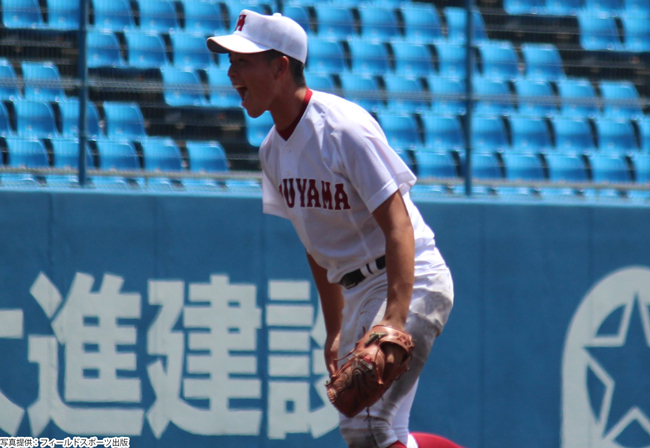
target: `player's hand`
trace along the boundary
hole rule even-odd
[[[402,364],[403,359],[406,354],[405,350],[397,344],[384,344],[381,348],[386,357],[384,372],[384,378],[388,378],[394,369]],[[378,325],[385,325],[399,330],[404,331],[404,323],[396,319],[384,318]]]
[[[328,333],[324,348],[324,353],[325,361],[330,377],[336,372],[338,368],[337,363],[338,354],[340,339],[340,332],[332,335]]]

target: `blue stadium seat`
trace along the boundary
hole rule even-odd
[[[641,16],[650,17],[650,3],[646,0],[624,0],[624,4],[625,14],[631,16]]]
[[[206,38],[204,34],[189,33],[183,32],[174,32],[169,34],[172,43],[174,67],[180,68],[205,69],[211,66],[215,65],[211,53],[208,49],[206,43]]]
[[[505,178],[512,181],[545,181],[545,174],[541,159],[537,155],[529,153],[504,153],[502,155],[505,171]]]
[[[379,86],[374,78],[369,75],[354,73],[341,73],[339,76],[341,83],[342,93],[345,98],[352,101],[369,111],[378,110],[384,108],[384,104],[381,97]]]
[[[14,167],[29,167],[34,168],[45,167],[49,167],[49,163],[46,149],[42,142],[35,138],[27,139],[16,137],[10,137],[6,139],[8,154],[7,166]]]
[[[395,38],[400,38],[400,33],[398,27],[397,17],[391,8],[378,8],[374,6],[365,6],[361,5],[358,9],[360,17],[361,34],[362,38],[368,40],[389,41]]]
[[[142,143],[144,169],[148,171],[168,171],[170,172],[183,170],[181,152],[174,140],[164,137],[154,137]],[[159,190],[170,190],[175,188],[173,179],[161,177],[151,177],[147,179],[147,188]]]
[[[650,154],[636,154],[631,157],[632,166],[634,167],[635,175],[635,179],[637,183],[650,183]],[[646,195],[648,194],[646,191]]]
[[[513,46],[510,42],[503,41],[501,42],[486,42],[478,47],[482,60],[482,73],[484,77],[502,80],[513,80],[520,77],[518,66],[519,62]]]
[[[608,154],[594,154],[589,157],[592,173],[592,180],[595,182],[601,182],[622,183],[631,182],[631,177],[629,169],[624,158],[620,156]]]
[[[377,113],[377,120],[382,128],[391,147],[397,150],[401,150],[414,149],[422,146],[419,137],[417,122],[414,117],[408,114],[381,111]]]
[[[69,168],[76,169],[79,164],[79,141],[75,139],[52,139],[53,159],[53,166],[57,168]],[[95,169],[94,159],[88,145],[86,145],[86,165],[88,169]]]
[[[555,146],[558,151],[566,153],[571,152],[592,152],[596,150],[591,130],[586,120],[575,118],[563,118],[558,117],[551,120],[555,134]]]
[[[17,100],[13,102],[16,115],[16,122],[17,132],[19,136],[46,138],[55,138],[59,136],[56,125],[54,113],[49,104],[45,102],[25,100]]]
[[[423,3],[416,3],[403,3],[400,8],[403,19],[404,25],[405,40],[412,43],[427,44],[433,42],[443,41],[444,39],[439,17],[435,7],[431,4]]]
[[[424,134],[424,145],[429,150],[438,151],[449,150],[460,151],[465,147],[463,131],[459,119],[455,116],[448,116],[429,114],[423,114],[421,117]]]
[[[557,153],[549,153],[544,156],[548,168],[549,180],[557,182],[584,182],[588,181],[587,171],[584,162],[580,156],[575,154]]]
[[[461,45],[437,44],[435,46],[437,55],[438,69],[438,73],[442,76],[450,78],[465,78],[467,73],[466,66],[466,53],[465,46]],[[477,75],[478,71],[475,59],[474,62],[474,73]]]
[[[639,149],[632,124],[628,120],[620,119],[610,119],[600,118],[595,121],[596,133],[598,141],[599,153],[607,152],[608,153],[622,154],[630,152],[637,152]]]
[[[79,100],[75,98],[72,98],[58,103],[61,119],[62,136],[68,138],[77,138],[79,135]],[[99,121],[99,115],[96,106],[90,100],[86,104],[86,120],[87,138],[96,139],[102,137]]]
[[[617,26],[613,17],[600,15],[596,15],[587,12],[578,14],[578,20],[580,32],[580,42],[582,47],[586,50],[614,50],[619,51],[623,50]]]
[[[297,4],[285,4],[282,11],[283,15],[292,19],[302,26],[308,35],[312,35],[311,21],[308,10],[305,6]]]
[[[234,29],[240,13],[244,9],[262,14],[268,14],[264,6],[255,0],[251,1],[231,0],[223,0],[221,3],[225,5],[228,12],[229,18],[229,23],[227,27],[228,30]]]
[[[623,29],[625,40],[625,49],[629,51],[638,52],[646,52],[650,51],[650,21],[649,17],[629,16],[624,16],[622,19]]]
[[[466,113],[465,86],[463,80],[433,76],[427,78],[429,88],[432,98],[432,111],[441,114],[447,114],[460,115]]]
[[[221,144],[214,141],[188,141],[186,144],[189,160],[190,170],[194,172],[227,172],[229,169],[225,152]]]
[[[417,168],[417,173],[419,177],[456,178],[458,177],[456,166],[453,158],[449,152],[415,151],[415,156]]]
[[[131,142],[124,141],[101,140],[97,142],[97,147],[99,158],[99,168],[102,170],[112,170],[135,171],[141,169],[137,153]],[[108,187],[115,187],[124,188],[128,187],[128,183],[127,179],[117,176],[96,176],[91,179],[94,186],[99,188]],[[139,179],[140,183],[144,181]]]
[[[21,99],[22,96],[18,87],[18,79],[12,65],[4,58],[0,58],[0,100],[12,100]]]
[[[631,157],[631,165],[634,171],[634,179],[636,183],[643,184],[650,184],[650,155],[646,154],[636,154]],[[650,200],[650,191],[646,190],[628,190],[627,194],[629,198],[643,201]]]
[[[121,68],[127,65],[120,51],[120,44],[115,34],[109,30],[90,30],[87,35],[88,68],[109,67]]]
[[[503,177],[499,162],[495,155],[491,153],[481,152],[472,153],[471,165],[472,177],[476,179],[487,180],[501,180]],[[464,153],[461,153],[460,158],[460,166],[461,176],[465,178],[465,158]]]
[[[77,30],[79,27],[79,2],[76,0],[47,0],[48,20],[48,27],[60,30]]]
[[[209,104],[205,97],[203,86],[197,74],[194,70],[187,68],[183,69],[175,67],[163,67],[161,70],[163,81],[163,91],[166,104],[174,107],[179,106],[206,106]]]
[[[61,78],[57,67],[53,63],[47,62],[43,63],[33,62],[22,62],[21,65],[25,87],[25,98],[29,100],[44,101],[62,101],[67,99],[61,83]]]
[[[152,137],[142,143],[142,147],[144,159],[144,168],[149,171],[182,171],[182,160],[180,151],[174,140],[164,137]]]
[[[466,25],[467,14],[465,8],[455,7],[446,7],[444,10],[444,14],[446,18],[448,29],[447,39],[451,43],[464,43],[466,38]],[[476,42],[488,41],[485,24],[482,15],[478,10],[473,10],[473,35],[475,43]]]
[[[549,15],[558,16],[575,16],[582,11],[583,5],[583,0],[546,0],[545,7],[545,13]]]
[[[100,140],[96,143],[99,157],[99,168],[103,170],[139,170],[140,166],[137,153],[132,143],[127,141]]]
[[[557,100],[549,83],[544,81],[533,81],[525,79],[519,79],[514,82],[515,90],[518,96],[518,110],[520,115],[524,115],[536,117],[541,117],[546,116],[550,117],[556,115],[558,111],[556,106]]]
[[[508,115],[515,112],[514,102],[508,86],[505,81],[482,78],[474,78],[473,88],[476,99],[474,109],[477,114],[490,115]]]
[[[212,141],[188,141],[186,144],[189,160],[190,170],[194,172],[212,173],[217,172],[225,172],[229,171],[226,157],[224,149],[218,142]],[[182,181],[184,187],[188,190],[203,190],[208,189],[221,188],[221,184],[212,179],[197,179],[187,178]]]
[[[529,14],[545,14],[545,0],[504,0],[504,8],[508,14],[516,15]]]
[[[135,29],[135,23],[128,0],[92,0],[95,18],[95,28],[100,29],[105,29],[113,31],[120,31]]]
[[[143,69],[157,69],[169,65],[166,53],[165,45],[162,39],[158,34],[150,32],[134,31],[126,31],[125,35],[128,51],[128,64],[134,68]]]
[[[328,40],[313,38],[308,39],[308,54],[307,67],[309,71],[325,73],[340,73],[348,71],[345,62],[344,53],[340,43],[334,40]]]
[[[327,73],[322,73],[306,71],[304,72],[307,86],[312,90],[324,91],[328,92],[332,92],[336,89],[336,85],[332,77]]]
[[[41,28],[45,27],[39,4],[37,0],[2,0],[2,15],[4,27],[16,29],[26,29]]]
[[[140,18],[140,29],[144,31],[149,31],[161,33],[169,33],[170,31],[179,29],[179,25],[174,4],[174,3],[168,0],[136,0],[139,8]]]
[[[473,116],[471,125],[472,131],[472,145],[473,149],[479,152],[498,151],[508,150],[509,146],[504,121],[499,117]]]
[[[392,46],[395,65],[395,72],[400,75],[425,77],[434,74],[435,69],[429,50],[426,45],[407,42],[393,42]]]
[[[410,113],[418,113],[429,109],[429,104],[425,93],[419,81],[413,77],[407,77],[391,74],[386,74],[384,79],[387,95],[387,106],[389,110],[400,111]]]
[[[578,117],[593,118],[600,115],[595,90],[591,83],[588,79],[568,79],[557,82],[557,84],[561,108],[561,115],[569,117]]]
[[[555,81],[562,80],[566,78],[563,67],[563,63],[559,52],[555,46],[551,44],[539,44],[523,43],[521,48],[525,65],[525,77],[530,80]]]
[[[185,23],[185,29],[194,33],[200,33],[212,35],[218,35],[227,34],[224,24],[222,13],[218,3],[214,2],[199,0],[182,0]]]
[[[104,102],[103,107],[105,118],[105,128],[107,137],[112,139],[123,140],[145,140],[148,138],[145,128],[144,118],[138,104],[136,103]]]
[[[49,163],[47,153],[43,143],[37,139],[27,139],[12,137],[6,138],[7,150],[7,166],[19,168],[25,167],[32,168],[49,168]],[[14,185],[22,187],[35,187],[40,185],[33,174],[25,173],[9,174],[1,174],[0,178],[5,185]]]
[[[646,153],[650,153],[650,117],[646,117],[638,121],[638,125],[639,129],[641,145],[641,150]]]
[[[251,118],[248,114],[244,114],[246,126],[246,135],[248,143],[252,146],[258,148],[262,143],[274,125],[273,119],[269,111],[265,111],[259,118]]]
[[[588,12],[592,14],[618,15],[623,8],[622,0],[585,0],[584,9]]]
[[[0,137],[13,136],[14,133],[10,123],[9,114],[5,106],[0,101]]]
[[[548,128],[545,120],[541,118],[522,116],[513,116],[509,118],[512,138],[512,150],[518,152],[535,152],[540,153],[545,152],[553,148]]]
[[[600,86],[601,95],[603,102],[603,115],[607,117],[614,118],[637,119],[643,117],[643,112],[641,109],[639,94],[634,84],[628,81],[601,81]]]
[[[332,78],[329,74],[323,73],[317,73],[306,71],[305,73],[305,77],[307,85],[310,89],[315,90],[329,92],[334,92],[336,88],[335,84]]]
[[[79,141],[75,139],[54,139],[52,143],[53,167],[63,169],[77,169],[79,164]],[[78,174],[67,175],[51,174],[46,176],[46,182],[48,186],[53,187],[59,187],[57,186],[68,187],[78,185]],[[86,165],[87,169],[95,169],[94,159],[88,145],[86,145]]]
[[[352,67],[352,70],[358,73],[377,75],[382,75],[390,71],[388,51],[385,45],[380,42],[367,41],[358,39],[349,39],[348,42]]]
[[[241,98],[235,89],[234,90],[226,69],[211,67],[207,70],[210,104],[220,107],[240,107],[241,102]]]
[[[328,38],[343,39],[355,35],[354,18],[350,9],[346,7],[339,7],[320,3],[316,3],[314,7],[317,20],[317,35],[322,38]]]

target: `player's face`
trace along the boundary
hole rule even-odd
[[[254,118],[258,117],[265,111],[269,109],[274,97],[274,74],[273,65],[266,54],[262,53],[249,54],[235,53],[233,52],[229,54],[230,62],[230,66],[228,73],[232,84],[242,98],[242,105],[250,116]]]

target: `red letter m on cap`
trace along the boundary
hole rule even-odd
[[[245,22],[246,15],[243,14],[238,17],[237,25],[236,23],[235,31],[242,31],[244,26]]]

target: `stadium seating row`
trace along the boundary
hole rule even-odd
[[[479,114],[524,115],[532,116],[607,117],[638,119],[644,116],[639,95],[634,85],[627,81],[604,81],[598,84],[600,94],[587,79],[565,79],[552,83],[536,80],[520,79],[513,81],[513,91],[508,82],[478,77],[473,79],[474,111]],[[333,91],[360,104],[369,111],[387,110],[413,112],[434,112],[440,114],[464,114],[466,109],[466,86],[463,80],[433,76],[425,78],[426,84],[415,78],[389,74],[380,78],[352,73],[339,73],[340,88],[338,92],[331,76],[322,74],[307,73],[308,85],[317,90]],[[378,79],[383,82],[383,89]]]
[[[588,120],[569,118],[556,118],[549,120],[535,117],[513,116],[506,118],[495,116],[475,116],[472,120],[472,146],[475,151],[548,153],[555,152],[592,154],[596,153],[623,154],[643,153],[650,154],[650,119],[645,119],[634,123],[628,120],[612,119],[598,119],[593,121],[593,128]],[[391,146],[399,151],[410,150],[421,152],[447,150],[463,152],[465,147],[465,135],[461,118],[453,115],[424,114],[417,116],[403,113],[377,112],[377,119],[382,127]],[[247,130],[249,143],[254,146],[259,146],[272,125],[270,114],[266,113],[259,118],[254,119],[247,118]]]
[[[149,171],[184,171],[181,150],[172,139],[151,137],[141,142],[142,152],[142,167],[137,151],[132,143],[126,140],[99,140],[95,142],[97,157],[97,165],[90,148],[87,146],[87,167],[105,170],[122,170],[131,171],[143,169]],[[77,139],[55,139],[50,141],[52,148],[52,164],[43,141],[36,138],[26,139],[6,136],[5,141],[7,149],[7,167],[49,168],[77,168],[79,143]],[[218,142],[208,142],[188,141],[186,143],[188,170],[198,173],[224,172],[229,170],[224,150]],[[0,179],[3,184],[36,184],[36,178],[30,174],[1,174]],[[128,180],[117,176],[97,176],[92,179],[93,184],[107,186],[127,186]],[[46,183],[51,186],[73,185],[77,180],[75,175],[46,175]],[[186,188],[194,188],[217,187],[217,183],[209,179],[185,179],[181,184]],[[172,188],[174,184],[169,178],[156,177],[146,180],[147,187]],[[130,180],[133,185],[145,185],[144,178]]]
[[[473,156],[472,167],[473,178],[485,180],[542,181],[637,183],[650,183],[650,154],[637,154],[630,156],[610,154],[591,154],[585,155],[557,152],[542,154],[526,153],[501,153],[478,152]],[[37,139],[25,139],[7,138],[8,167],[57,168],[72,168],[77,166],[78,140],[52,140],[52,160],[51,165],[44,143]],[[108,170],[141,170],[138,153],[129,141],[95,141],[98,164],[89,147],[87,150],[87,167]],[[142,142],[143,166],[144,170],[168,172],[184,171],[180,149],[173,140],[166,138],[151,138]],[[457,160],[449,151],[419,151],[413,153],[414,163],[413,167],[422,178],[432,177],[453,179],[464,175],[462,156]],[[185,179],[181,181],[163,177],[126,179],[118,176],[97,176],[92,179],[94,186],[109,186],[146,185],[150,188],[173,189],[178,185],[187,189],[217,188],[219,184],[211,179]],[[223,148],[217,142],[187,142],[189,169],[193,172],[223,172],[228,170]],[[4,185],[38,184],[36,178],[30,174],[2,174],[0,179]],[[68,186],[77,182],[74,175],[48,175],[44,179],[49,186]]]
[[[482,195],[489,194],[527,196],[576,196],[618,199],[622,197],[640,200],[650,200],[650,192],[625,188],[626,184],[630,185],[634,182],[641,184],[650,182],[650,155],[637,155],[633,157],[600,154],[596,155],[583,155],[556,153],[550,153],[541,155],[516,153],[493,154],[489,153],[477,153],[472,155],[472,176],[483,181],[498,181],[549,182],[562,183],[566,182],[587,183],[591,181],[601,183],[618,184],[617,189],[609,187],[597,189],[586,188],[579,190],[574,188],[541,186],[533,188],[518,186],[473,186],[474,194]],[[416,167],[420,177],[453,178],[458,172],[463,173],[464,161],[461,156],[458,167],[452,154],[437,152],[415,153]],[[447,188],[438,184],[426,184],[418,183],[413,188],[413,193],[447,193]],[[463,193],[463,186],[456,185],[451,188],[451,192]]]
[[[597,14],[602,13],[610,15],[650,16],[650,4],[645,0],[504,0],[504,9],[510,14],[567,15],[576,15],[582,12],[587,12],[593,14]]]
[[[351,8],[339,5],[318,3],[310,7],[315,11],[311,15],[305,5],[290,4],[281,11],[298,21],[310,35],[343,40],[356,37],[382,41],[401,40],[416,43],[444,42],[452,44],[462,44],[465,39],[466,14],[462,8],[443,7],[444,26],[434,5],[405,3],[395,10],[389,7],[358,6],[359,22],[358,28]],[[548,5],[542,0],[506,0],[504,7],[511,14],[531,13],[540,14],[577,14],[580,31],[581,46],[588,50],[610,50],[640,52],[650,51],[650,6],[643,0],[627,0],[624,10],[621,0],[586,0],[583,6],[581,0],[548,0]],[[175,4],[169,0],[138,0],[138,27],[131,7],[126,0],[93,0],[94,28],[100,30],[122,31],[139,29],[146,32],[167,33],[184,30],[206,34],[219,34],[232,27],[230,21],[241,9],[240,2],[224,3],[227,13],[223,13],[219,3],[191,0],[182,1],[182,17],[177,16]],[[3,22],[6,28],[51,28],[67,30],[79,28],[77,4],[75,0],[48,0],[48,24],[44,23],[37,0],[3,0]],[[474,39],[478,42],[488,40],[485,23],[479,11],[474,11]],[[253,4],[245,7],[265,13],[278,9],[270,5]],[[613,17],[607,15],[621,11],[622,31],[620,35]]]
[[[641,117],[634,109],[613,103],[610,109],[607,105],[605,110],[611,112],[603,116],[588,113],[591,109],[580,110],[596,104],[567,105],[568,114],[555,116],[551,120],[557,136],[567,134],[583,136],[577,147],[581,150],[592,150],[596,149],[586,117],[594,118],[598,148],[609,147],[650,150],[650,117]],[[9,102],[15,114],[15,127],[7,108],[0,102],[0,136],[36,136],[42,138],[78,137],[79,100],[71,97],[62,101],[50,98],[53,102],[16,99]],[[87,107],[87,135],[93,139],[101,138],[105,135],[110,138],[128,138],[134,140],[147,138],[142,113],[137,103],[103,102],[104,124],[100,126],[100,115],[94,103],[88,102]],[[392,127],[406,120],[413,124],[404,125],[403,134],[413,140],[406,146],[417,146],[418,125],[412,109],[405,105],[406,99],[402,104],[392,98],[389,102],[394,109],[373,108],[389,136]],[[447,126],[429,127],[429,120],[445,114],[453,116],[462,114],[464,104],[455,99],[436,101],[434,112],[420,109],[420,118],[424,121],[425,145],[434,146],[441,142],[434,137],[438,131],[443,135],[450,131]],[[513,135],[518,135],[519,123],[543,123],[543,114],[517,114],[514,108],[500,109],[505,103],[487,103],[477,102],[476,112],[508,112],[510,125],[513,129]],[[257,147],[272,125],[267,114],[264,118],[248,121],[247,126],[250,135],[249,142]],[[505,136],[505,131],[499,132],[502,127],[488,122],[500,118],[478,114],[474,118],[473,132],[476,138],[475,145],[484,146],[480,137],[482,127]],[[366,98],[354,98],[355,93],[360,91],[358,86],[353,86],[348,95],[370,110],[375,105]],[[167,102],[176,101],[180,104],[190,104],[185,99],[189,91],[177,91],[179,96]],[[640,130],[641,147],[637,144],[633,125],[629,118],[639,118],[636,125]],[[604,84],[600,86],[603,92],[610,89],[631,87],[626,84]],[[546,143],[536,145],[540,149],[554,146],[569,149],[565,143],[552,145]],[[235,92],[231,106],[236,107],[240,100]],[[512,147],[519,148],[526,146],[513,141]],[[506,142],[505,137],[499,137],[496,142]],[[500,143],[491,147],[509,147]],[[463,135],[458,125],[458,138]],[[530,104],[526,112],[530,112],[534,105]],[[58,108],[59,124],[54,108]],[[233,95],[230,88],[225,95]],[[449,141],[461,142],[456,138]],[[373,78],[359,78],[366,81]],[[463,146],[459,143],[450,146]],[[390,119],[381,117],[397,117]],[[403,147],[401,143],[397,147]]]
[[[399,3],[384,5],[373,4],[367,5],[350,2],[349,4],[323,3],[313,3],[309,5],[313,13],[309,12],[307,5],[289,4],[282,8],[282,12],[302,25],[308,33],[326,37],[346,38],[357,35],[368,38],[387,40],[398,38],[419,42],[429,42],[445,38],[437,10],[432,4]],[[274,4],[250,3],[243,4],[238,1],[226,1],[222,3],[194,0],[181,0],[179,4],[181,13],[177,15],[176,4],[170,0],[137,0],[135,9],[125,0],[92,0],[93,12],[91,19],[94,28],[116,31],[137,30],[167,33],[184,29],[209,34],[221,33],[233,26],[236,16],[244,8],[263,13],[277,12],[278,8]],[[3,22],[6,28],[50,28],[64,30],[79,29],[78,4],[77,0],[46,0],[48,23],[44,22],[38,0],[2,0]],[[465,39],[465,12],[462,8],[448,7],[443,10],[446,26],[446,39],[453,43],[462,43]],[[474,11],[475,35],[476,40],[487,39],[483,18],[479,12]],[[360,32],[357,32],[357,23],[351,7],[358,8]],[[393,7],[399,9],[399,16],[394,12]]]
[[[527,153],[477,153],[472,160],[472,174],[476,179],[491,180],[533,181],[598,182],[625,183],[630,182],[645,183],[650,182],[650,155],[645,154],[631,157],[603,154],[582,155],[562,153],[536,154]],[[457,164],[453,156],[447,152],[418,152],[414,154],[419,177],[453,178],[463,174],[464,166],[462,156]]]
[[[483,77],[476,72],[472,87],[477,98],[476,112],[488,114],[510,114],[518,112],[526,115],[549,116],[558,115],[586,117],[594,117],[599,115],[638,118],[643,115],[639,95],[634,85],[624,81],[618,82],[604,81],[599,84],[600,96],[588,79],[567,79],[561,67],[555,62],[559,56],[555,47],[546,45],[522,46],[528,62],[526,78],[519,77],[511,70],[518,65],[487,56],[491,50],[486,49],[483,64]],[[462,79],[444,78],[433,75],[420,79],[427,72],[408,68],[408,60],[398,74],[389,73],[381,77],[340,70],[335,63],[322,67],[316,58],[312,66],[329,69],[324,73],[337,73],[342,94],[370,110],[392,109],[413,112],[431,110],[440,113],[463,114],[466,107],[463,99],[466,87]],[[162,65],[161,70],[166,103],[172,106],[201,106],[238,107],[240,99],[232,88],[225,68],[209,65],[206,70],[207,86],[193,68],[182,68]],[[21,83],[12,66],[6,59],[0,59],[0,100],[16,100],[63,101],[67,99],[57,67],[51,63],[21,62],[23,93],[18,88]],[[335,91],[337,87],[332,76],[308,70],[309,85],[316,89]],[[554,81],[557,91],[557,96],[552,85],[547,80]],[[335,59],[323,57],[323,61],[331,62]],[[443,73],[453,73],[446,66]],[[512,80],[513,88],[509,86],[506,80]]]

